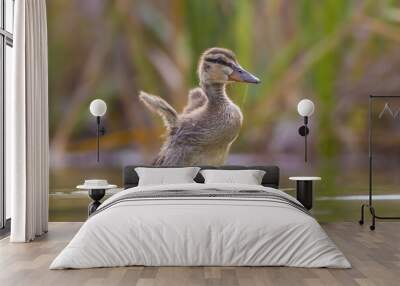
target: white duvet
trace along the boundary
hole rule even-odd
[[[215,198],[211,197],[159,198],[125,201],[111,204],[117,200],[134,192],[178,190],[193,190],[204,191],[211,188],[220,191],[259,190],[283,196],[298,203],[294,198],[278,190],[254,185],[208,184],[195,184],[187,184],[137,187],[125,190],[111,197],[99,207],[104,209],[88,219],[72,240],[51,264],[50,269],[106,267],[135,265],[158,266],[277,266],[351,268],[350,264],[313,217],[288,204],[254,198]]]

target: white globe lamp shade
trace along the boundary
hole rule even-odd
[[[302,99],[298,104],[297,109],[299,114],[304,117],[308,117],[312,115],[314,111],[314,104],[311,100],[307,99]]]
[[[90,104],[90,111],[93,116],[99,117],[103,116],[106,112],[107,110],[107,106],[105,102],[103,100],[99,99],[94,99]]]

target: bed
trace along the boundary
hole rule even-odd
[[[112,267],[136,265],[153,266],[276,266],[350,268],[350,263],[313,217],[299,202],[289,195],[279,190],[279,168],[275,166],[226,166],[218,168],[240,170],[250,169],[265,170],[261,185],[214,184],[205,184],[203,178],[199,173],[195,178],[195,183],[145,186],[138,186],[139,178],[134,166],[127,166],[123,172],[124,190],[107,199],[99,208],[84,224],[75,236],[50,265],[50,269]],[[201,166],[202,170],[216,167]]]

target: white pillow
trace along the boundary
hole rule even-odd
[[[154,185],[177,184],[191,183],[195,183],[194,179],[198,173],[200,169],[199,167],[193,167],[171,168],[158,168],[136,167],[135,170],[139,177],[138,186]]]
[[[261,185],[264,176],[266,172],[261,170],[223,170],[205,169],[200,172],[204,178],[206,184],[211,183],[225,183],[242,184],[257,185]]]

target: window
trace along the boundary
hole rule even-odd
[[[0,0],[0,228],[3,229],[10,224],[8,224],[10,216],[10,194],[6,191],[4,179],[5,165],[4,155],[5,155],[4,145],[5,137],[5,103],[6,99],[11,93],[11,72],[13,65],[13,58],[12,54],[13,40],[14,4],[14,0]]]

